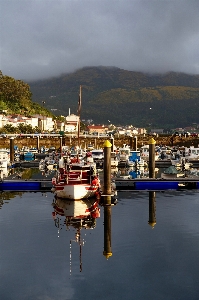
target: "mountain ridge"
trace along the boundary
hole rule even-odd
[[[79,86],[82,85],[82,106],[81,119],[93,119],[95,124],[100,123],[107,124],[107,120],[111,120],[112,124],[131,124],[135,126],[167,128],[181,127],[187,126],[193,123],[199,123],[197,110],[199,106],[199,75],[191,75],[184,73],[174,72],[170,72],[163,74],[153,74],[138,72],[128,71],[115,67],[108,67],[101,66],[97,67],[85,67],[74,72],[43,80],[29,82],[32,97],[34,102],[40,103],[44,100],[48,109],[57,109],[57,114],[67,115],[70,107],[71,113],[76,113],[79,94]]]

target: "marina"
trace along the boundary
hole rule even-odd
[[[190,295],[194,300],[198,291],[198,272],[194,267],[199,261],[197,241],[199,234],[197,225],[198,207],[199,171],[196,165],[186,163],[179,159],[172,160],[166,159],[153,160],[153,155],[154,142],[150,140],[149,157],[147,163],[139,164],[140,159],[139,150],[129,150],[128,162],[121,168],[117,151],[113,152],[111,148],[112,144],[107,140],[104,145],[103,156],[93,159],[90,149],[85,152],[68,148],[63,152],[56,151],[43,154],[35,153],[34,160],[24,161],[16,161],[8,167],[9,174],[1,177],[0,186],[0,225],[0,232],[3,242],[0,252],[2,271],[0,298],[5,299],[5,295],[14,300],[16,296],[22,300],[51,298],[58,299],[70,295],[70,299],[78,299],[83,296],[89,299],[96,298],[96,288],[105,300],[108,290],[108,299],[127,299],[152,297],[159,300],[159,294],[165,294],[162,298],[166,300],[171,298],[178,299],[182,289],[186,300]],[[98,174],[100,185],[100,198],[99,193],[93,198],[69,199],[71,192],[60,199],[60,194],[56,192],[56,184],[66,187],[71,184],[79,189],[79,184],[85,179],[92,185],[93,175]],[[87,280],[91,284],[95,281],[95,292],[86,286]],[[8,277],[13,281],[12,289],[8,288],[6,284]],[[84,174],[83,168],[89,169],[89,173]],[[173,283],[172,276],[178,283],[178,287]],[[156,270],[152,278],[150,274],[154,269],[154,265]],[[169,178],[161,178],[162,174],[166,174]],[[187,261],[187,252],[192,254]],[[111,278],[114,273],[114,288]],[[91,172],[91,166],[95,167],[95,172]],[[171,179],[169,172],[176,177]],[[190,273],[192,277],[191,285],[189,279]],[[15,249],[14,253],[6,249]],[[143,279],[146,285],[143,290]],[[121,287],[127,286],[124,292]],[[135,283],[132,287],[132,277]],[[164,285],[168,287],[165,293]],[[154,296],[155,289],[158,296]],[[154,275],[157,280],[154,284]],[[116,161],[115,166],[112,161]]]

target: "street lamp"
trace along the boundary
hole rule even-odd
[[[43,119],[42,130],[44,133],[44,112],[43,115]],[[44,108],[45,101],[42,101],[43,107]]]

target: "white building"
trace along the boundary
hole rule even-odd
[[[78,130],[79,116],[72,114],[68,114],[70,115],[66,117],[66,120],[68,125],[72,125],[75,126],[75,131],[77,131]]]
[[[76,126],[71,124],[66,124],[65,127],[65,131],[68,132],[75,132],[76,130]]]

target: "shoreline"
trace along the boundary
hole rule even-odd
[[[199,137],[181,137],[177,136],[175,137],[171,135],[158,136],[158,137],[151,135],[137,135],[137,147],[139,148],[144,145],[148,144],[150,139],[152,138],[156,141],[156,145],[160,145],[160,144],[168,146],[178,146],[191,147],[189,146],[199,147]],[[59,150],[61,142],[63,146],[74,147],[78,145],[78,138],[76,137],[71,138],[62,136],[62,139],[53,137],[48,138],[44,137],[39,139],[39,147],[43,146],[48,148],[53,147]],[[86,148],[90,144],[94,146],[94,148],[103,148],[104,142],[113,138],[109,137],[99,137],[93,138],[85,137],[79,137],[79,144],[81,148]],[[23,146],[32,147],[37,147],[38,141],[36,137],[34,138],[15,138],[14,143],[20,150]],[[115,147],[121,147],[125,144],[130,145],[130,137],[114,137],[114,143]],[[10,148],[10,138],[0,138],[0,148]]]

